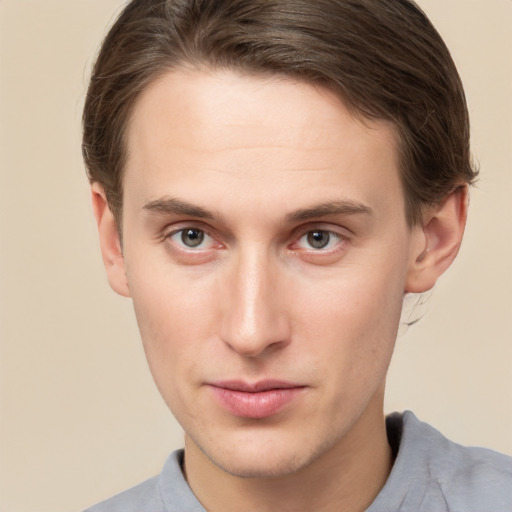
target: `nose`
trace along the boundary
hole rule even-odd
[[[240,255],[233,264],[229,271],[225,289],[221,293],[226,299],[223,305],[223,315],[221,329],[222,340],[234,351],[243,356],[252,358],[261,357],[283,347],[290,342],[290,323],[287,313],[284,285],[285,280],[276,263],[272,261],[265,253],[258,255],[254,250],[248,254]]]

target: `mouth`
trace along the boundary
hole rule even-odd
[[[275,415],[297,399],[305,390],[307,386],[276,380],[266,380],[254,383],[250,383],[238,381],[225,381],[212,383],[208,385],[212,392],[214,397],[223,408],[235,416],[251,419],[259,419],[269,417]]]

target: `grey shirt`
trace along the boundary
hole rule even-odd
[[[467,448],[450,441],[433,428],[417,419],[411,411],[403,414],[394,413],[387,418],[388,437],[396,458],[392,471],[385,485],[366,512],[512,512],[512,458],[483,448]],[[84,512],[205,512],[184,479],[181,469],[184,450],[177,450],[169,456],[160,475],[152,478],[120,494],[89,509]]]

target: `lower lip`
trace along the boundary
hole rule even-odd
[[[225,409],[234,415],[240,417],[254,419],[259,419],[269,417],[279,412],[294,400],[297,396],[303,392],[305,388],[301,387],[287,388],[280,388],[257,392],[251,392],[239,391],[215,386],[211,386],[214,396]]]

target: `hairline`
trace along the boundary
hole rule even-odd
[[[121,152],[119,179],[120,200],[113,211],[119,233],[121,234],[123,225],[124,185],[124,174],[130,151],[128,140],[128,134],[135,110],[144,95],[155,83],[169,74],[184,71],[204,73],[215,73],[223,71],[229,71],[241,76],[257,78],[280,79],[293,83],[310,85],[320,90],[331,92],[341,104],[345,107],[352,118],[366,126],[377,121],[388,123],[393,132],[394,148],[397,158],[397,165],[404,204],[404,213],[407,226],[411,229],[421,221],[418,215],[414,215],[413,206],[409,200],[404,181],[405,172],[404,165],[405,157],[404,152],[405,144],[402,138],[400,126],[397,122],[385,117],[378,117],[362,110],[350,102],[332,85],[328,81],[316,80],[306,77],[300,77],[293,73],[285,71],[261,70],[248,66],[240,65],[212,63],[204,59],[183,59],[171,64],[161,66],[148,75],[143,85],[133,98],[129,107],[125,113],[124,123],[120,132]],[[421,202],[421,210],[430,205]]]

